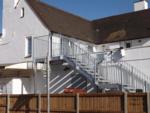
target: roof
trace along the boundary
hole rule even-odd
[[[110,17],[96,20],[92,21],[94,24],[95,29],[99,29],[99,33],[98,31],[96,38],[97,36],[96,43],[106,43],[119,41],[130,40],[145,38],[150,37],[150,20],[149,22],[150,16],[150,9],[146,10],[144,10],[136,12],[128,13],[120,15]]]
[[[92,31],[93,33],[92,25],[93,24],[89,21],[82,18],[69,13],[63,11],[48,5],[44,3],[37,0],[27,0],[27,2],[32,9],[39,18],[43,23],[49,30],[54,32],[63,34],[69,36],[77,38],[81,40],[87,41],[89,42],[93,42],[93,39],[90,37],[94,37]]]
[[[77,39],[89,42],[96,44],[109,43],[119,41],[138,39],[150,37],[150,20],[149,22],[150,16],[150,9],[134,12],[124,14],[95,20],[91,21],[84,19],[80,17],[61,10],[46,4],[38,0],[26,0],[28,4],[48,30],[68,36],[73,37]]]

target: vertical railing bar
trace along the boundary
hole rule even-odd
[[[51,111],[50,106],[50,92],[51,94],[50,87],[50,83],[49,85],[51,74],[51,69],[50,62],[52,58],[52,38],[53,34],[51,33],[49,34],[48,43],[48,53],[47,58],[48,56],[47,61],[47,65],[48,69],[47,72],[48,70],[47,75],[47,99],[48,97],[47,102],[47,113],[50,113],[50,109]]]

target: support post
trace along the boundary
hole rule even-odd
[[[63,42],[63,38],[61,34],[60,35],[61,42],[60,45],[61,43],[60,48],[61,46],[60,53],[60,58],[63,59],[64,53]]]
[[[147,113],[150,113],[150,93],[147,93]]]
[[[34,78],[34,94],[36,94],[37,90],[36,84],[36,80],[37,68],[37,64],[35,59],[34,58],[33,64],[34,76],[33,74]]]
[[[128,96],[126,92],[124,94],[124,113],[128,113],[128,101],[127,103]]]
[[[122,63],[120,63],[120,67],[121,77],[121,90],[123,93],[123,78],[122,67]]]
[[[34,52],[35,46],[34,48],[35,44],[35,40],[36,39],[32,38],[32,62],[33,60],[32,65],[33,70],[34,74],[33,72],[34,85],[34,95],[36,92],[36,82],[35,78],[36,78],[37,71],[36,67],[37,69],[36,65],[37,67],[35,56],[35,50]]]
[[[76,113],[79,113],[79,93],[77,93],[76,98]]]
[[[48,50],[47,63],[47,72],[48,70],[47,75],[47,113],[50,113],[50,92],[51,94],[50,88],[50,84],[48,83],[50,83],[51,69],[50,62],[52,58],[52,33],[50,33],[48,39]]]
[[[41,113],[41,94],[38,94],[38,113]]]
[[[145,88],[145,92],[147,92],[147,84],[145,80],[144,82]]]
[[[9,112],[10,110],[10,96],[11,95],[7,94],[7,112],[5,113],[11,113]]]

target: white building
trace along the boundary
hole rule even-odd
[[[140,89],[144,91],[150,91],[150,73],[149,69],[150,65],[150,24],[149,17],[150,19],[150,9],[148,9],[148,5],[146,0],[142,0],[134,4],[134,12],[90,21],[47,5],[37,0],[3,0],[3,32],[0,41],[0,63],[1,67],[0,72],[0,92],[3,93],[19,94],[40,93],[47,93],[47,84],[51,93],[63,93],[64,88],[78,88],[86,90],[89,93],[98,91],[99,89],[126,90],[131,90]],[[48,78],[47,78],[49,74],[51,76]]]

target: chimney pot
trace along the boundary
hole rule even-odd
[[[148,9],[148,0],[140,0],[134,3],[134,11],[138,11]]]

